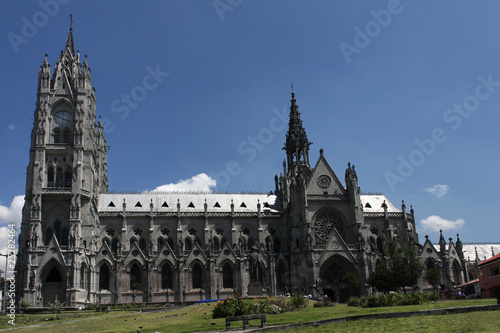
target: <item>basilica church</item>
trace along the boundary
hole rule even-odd
[[[348,163],[343,179],[336,176],[321,149],[318,161],[309,161],[310,143],[301,119],[294,91],[291,96],[288,130],[284,139],[285,158],[279,175],[274,176],[275,190],[266,194],[170,193],[155,192],[129,193],[111,193],[108,188],[106,140],[103,125],[95,116],[96,99],[88,62],[75,51],[71,27],[65,46],[52,72],[46,56],[39,71],[25,196],[17,262],[16,294],[36,307],[43,307],[57,299],[70,308],[92,303],[108,304],[129,303],[185,303],[224,298],[237,293],[243,296],[298,294],[327,295],[337,302],[373,291],[365,282],[376,266],[386,264],[385,245],[391,239],[415,248],[425,267],[441,269],[443,287],[450,289],[468,280],[461,240],[445,242],[443,235],[437,248],[428,239],[421,245],[416,231],[414,210],[403,203],[397,207],[381,194],[361,194],[355,166]],[[345,275],[354,276],[359,283],[346,283]],[[427,287],[422,280],[420,289]]]

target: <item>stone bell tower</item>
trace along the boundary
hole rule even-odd
[[[69,306],[80,298],[89,298],[89,291],[84,282],[90,280],[92,255],[99,245],[95,232],[99,222],[97,208],[100,193],[106,193],[108,188],[107,171],[107,147],[101,122],[96,122],[95,109],[96,99],[87,58],[80,62],[80,54],[74,50],[72,20],[66,43],[55,65],[52,75],[46,54],[38,76],[38,88],[27,174],[25,203],[19,240],[19,250],[16,267],[17,271],[16,287],[17,297],[26,299],[34,306],[44,306],[57,299]]]

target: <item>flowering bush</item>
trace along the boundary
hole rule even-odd
[[[224,318],[230,316],[236,316],[252,314],[257,313],[256,307],[252,302],[248,301],[241,300],[238,296],[237,298],[229,298],[225,300],[219,301],[217,302],[215,307],[212,312],[212,318]]]
[[[263,313],[268,314],[276,314],[288,311],[293,308],[290,301],[283,298],[270,298],[259,300],[256,299],[252,300],[243,300],[237,296],[236,298],[229,298],[217,302],[214,309],[212,311],[212,318],[224,318],[230,316],[235,316],[253,314],[259,314]]]

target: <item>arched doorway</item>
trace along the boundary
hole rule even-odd
[[[344,303],[348,301],[351,296],[360,296],[359,278],[355,267],[346,259],[338,255],[335,255],[323,264],[320,275],[321,281],[321,285],[323,289],[323,293],[329,297],[332,301]]]
[[[41,293],[42,293],[43,302],[43,306],[48,306],[48,303],[55,303],[56,297],[62,303],[66,303],[66,275],[61,267],[57,267],[57,265],[53,264],[48,264],[44,270],[44,274]]]

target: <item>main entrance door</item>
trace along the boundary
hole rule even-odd
[[[43,305],[48,307],[48,302],[53,303],[57,298],[61,303],[65,303],[66,299],[66,292],[65,288],[66,284],[66,276],[63,277],[59,270],[54,266],[48,271],[48,272],[42,285],[42,289]]]
[[[344,303],[348,301],[351,296],[359,295],[359,286],[355,286],[352,276],[357,276],[355,268],[345,259],[339,256],[335,256],[324,264],[321,270],[321,284],[323,289],[323,293],[329,297],[332,301]]]

